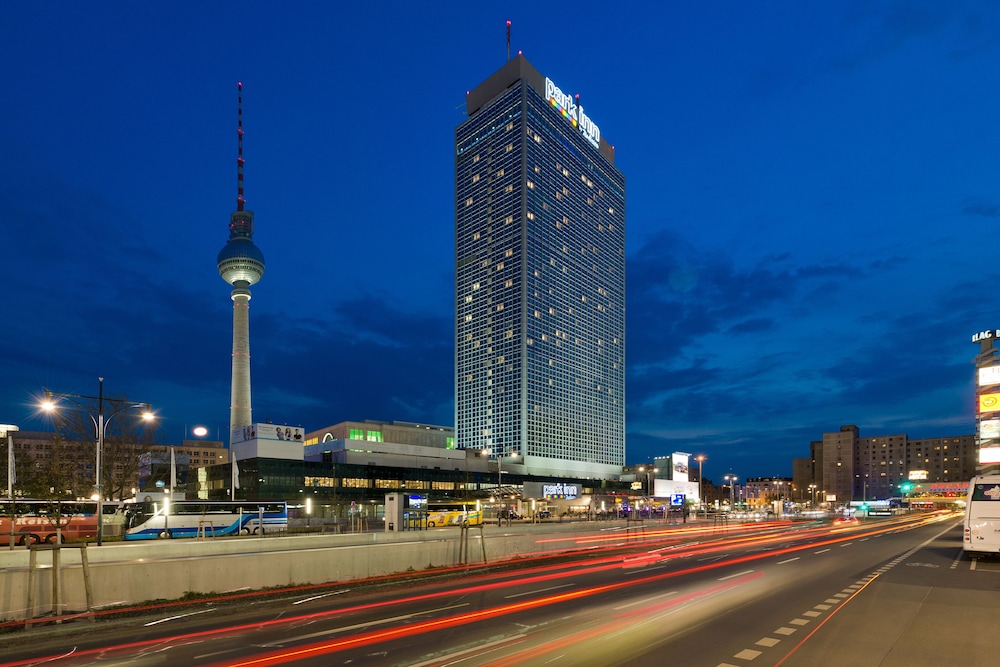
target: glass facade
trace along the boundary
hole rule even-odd
[[[612,162],[543,96],[544,91],[522,77],[472,114],[456,131],[456,435],[459,448],[488,450],[496,456],[523,455],[529,467],[531,458],[624,466],[625,334],[625,179]]]

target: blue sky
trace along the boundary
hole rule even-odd
[[[176,443],[198,423],[227,439],[232,305],[215,265],[236,199],[236,81],[244,82],[246,195],[267,269],[250,302],[254,417],[316,429],[345,420],[376,419],[453,423],[453,131],[463,119],[464,95],[506,60],[505,20],[513,20],[512,46],[564,89],[579,92],[627,178],[627,459],[630,464],[676,450],[707,454],[706,477],[790,475],[792,457],[807,456],[809,441],[851,422],[866,435],[905,433],[917,438],[974,432],[974,331],[1000,326],[993,298],[998,275],[993,239],[1000,212],[1000,88],[994,84],[1000,52],[1000,7],[990,2],[858,2],[577,3],[369,3],[3,3],[0,8],[3,101],[0,110],[0,287],[0,422],[45,429],[32,403],[42,389],[93,395],[103,375],[106,392],[152,403],[162,418],[161,439]]]

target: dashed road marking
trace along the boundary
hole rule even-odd
[[[733,657],[740,659],[749,661],[754,659],[763,653],[757,650],[749,649],[745,649],[737,653]]]

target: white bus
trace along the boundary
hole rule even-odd
[[[142,502],[126,505],[124,539],[129,540],[182,538],[187,537],[215,537],[233,535],[263,534],[269,532],[282,532],[288,529],[287,503],[283,501],[202,501],[179,500],[162,502]]]
[[[976,476],[970,481],[964,520],[963,545],[964,552],[971,557],[977,557],[989,554],[1000,554],[1000,475]]]

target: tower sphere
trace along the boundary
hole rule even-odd
[[[217,262],[220,275],[227,283],[234,286],[239,282],[252,285],[259,281],[263,274],[265,266],[263,253],[251,240],[244,238],[235,238],[229,240],[218,255]]]

